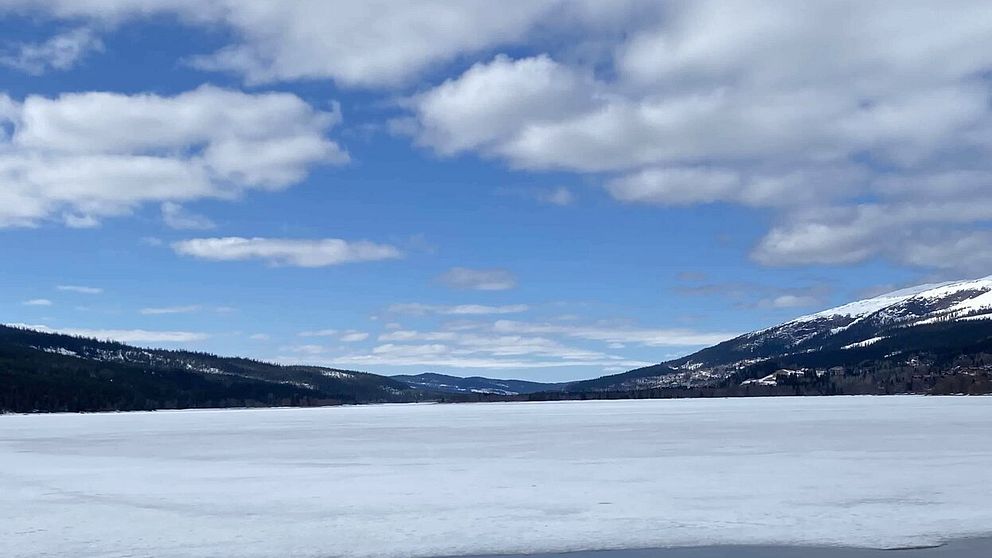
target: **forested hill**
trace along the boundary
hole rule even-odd
[[[0,412],[127,410],[243,406],[305,406],[351,403],[520,399],[860,394],[919,393],[992,393],[992,277],[984,279],[923,285],[836,307],[737,337],[677,360],[596,379],[559,384],[427,374],[391,378],[368,373],[309,366],[284,366],[241,358],[226,358],[204,353],[139,348],[123,344],[0,325]]]
[[[706,393],[741,395],[894,393],[987,393],[992,391],[992,276],[980,279],[921,285],[842,305],[743,335],[676,360],[592,381],[572,383],[567,389],[574,391],[619,392],[666,390],[683,395]]]
[[[227,358],[204,353],[139,348],[119,343],[37,331],[0,325],[0,412],[137,410],[245,406],[303,406],[354,403],[412,401],[420,398],[419,392],[400,382],[375,374],[308,366],[283,366],[240,358]]]

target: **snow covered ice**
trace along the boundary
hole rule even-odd
[[[155,557],[426,556],[716,544],[837,544],[876,547],[914,546],[992,532],[992,399],[920,397],[805,398],[371,406],[312,409],[227,410],[113,414],[0,416],[0,539],[6,557]]]

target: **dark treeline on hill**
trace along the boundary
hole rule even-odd
[[[682,359],[596,379],[560,384],[455,377],[430,374],[392,378],[366,373],[310,366],[284,366],[241,358],[228,358],[197,352],[137,348],[120,343],[0,326],[0,412],[114,411],[226,407],[297,406],[426,401],[451,402],[575,400],[599,399],[886,394],[992,394],[992,321],[934,323],[889,331],[887,337],[859,347],[823,346],[816,350],[769,355],[753,361],[741,360],[739,346],[754,335],[726,342]],[[703,357],[709,358],[704,367],[688,366]]]
[[[282,366],[239,358],[225,358],[198,352],[141,349],[119,343],[0,326],[0,412],[112,411],[224,407],[307,406],[421,400],[423,394],[389,378],[372,374],[306,366]]]

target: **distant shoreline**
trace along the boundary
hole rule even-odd
[[[748,545],[729,545],[640,549],[595,550],[549,553],[506,555],[495,554],[463,556],[458,558],[983,558],[992,555],[992,536],[951,540],[939,545],[922,547],[886,549],[858,548],[857,547]]]
[[[762,395],[736,396],[732,395],[697,397],[664,397],[642,398],[633,397],[543,400],[514,399],[508,397],[504,399],[461,401],[453,400],[433,400],[388,402],[347,403],[305,406],[263,406],[162,408],[150,409],[79,411],[34,411],[26,412],[0,411],[0,417],[9,416],[95,415],[104,415],[157,413],[276,410],[298,410],[398,405],[481,405],[504,404],[555,403],[576,403],[642,401],[715,400],[749,400],[807,398],[811,399],[828,398],[887,398],[910,397],[939,398],[992,398],[992,393],[969,394],[965,393],[943,394],[911,393],[894,393],[890,394],[849,394],[827,395]]]

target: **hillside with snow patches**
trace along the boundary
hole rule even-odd
[[[0,325],[0,411],[20,411],[139,410],[169,408],[269,406],[304,406],[346,403],[409,401],[417,397],[407,385],[386,377],[359,372],[311,366],[285,366],[242,358],[223,357],[199,352],[153,349],[24,328]]]
[[[0,327],[0,411],[74,410],[125,410],[199,407],[311,405],[438,400],[540,399],[602,397],[680,397],[756,395],[800,395],[916,393],[992,393],[992,277],[980,279],[924,285],[842,305],[734,338],[679,359],[610,376],[562,384],[424,374],[391,378],[368,373],[309,366],[288,366],[194,352],[150,349],[17,327]]]
[[[916,367],[931,375],[951,371],[962,363],[951,358],[957,355],[981,355],[992,338],[992,280],[991,276],[980,279],[930,284],[899,290],[800,317],[778,325],[746,334],[673,361],[579,384],[603,391],[741,385],[775,385],[812,374],[821,376],[831,373],[863,373],[881,368]]]

